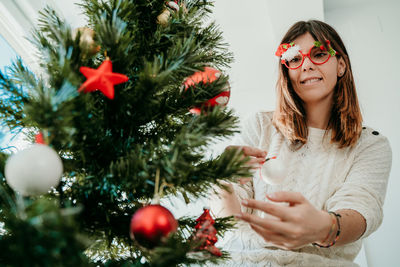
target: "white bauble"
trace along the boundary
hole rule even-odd
[[[18,152],[10,157],[7,161],[5,168],[5,174],[7,182],[11,188],[23,195],[38,195],[46,193],[53,187],[57,186],[60,180],[63,170],[62,162],[56,151],[46,145],[40,144],[35,144],[28,148]]]
[[[288,171],[288,167],[285,160],[281,157],[277,157],[276,159],[272,159],[264,163],[261,169],[262,178],[267,184],[276,185],[283,183],[283,182],[288,174],[287,169]]]
[[[278,132],[274,132],[276,133],[272,136],[272,139],[267,156],[267,160],[261,168],[261,175],[263,180],[268,184],[276,185],[283,183],[283,182],[288,174],[289,160],[290,154],[285,149],[284,143],[284,139],[283,135]]]

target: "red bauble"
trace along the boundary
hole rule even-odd
[[[130,229],[130,234],[131,238],[135,240],[140,244],[148,248],[152,248],[160,244],[162,238],[168,236],[171,232],[175,232],[177,230],[178,224],[176,220],[170,211],[160,205],[148,205],[136,211],[131,220]]]
[[[191,76],[186,79],[184,83],[185,90],[190,86],[194,86],[201,82],[205,84],[208,83],[212,83],[220,77],[221,73],[219,70],[209,67],[205,67],[204,71],[200,71],[195,73]],[[212,98],[203,103],[201,106],[212,107],[219,105],[221,106],[225,106],[228,104],[230,96],[230,88],[229,83],[227,83],[226,90]],[[196,114],[201,114],[201,107],[195,107],[190,110],[191,113]]]

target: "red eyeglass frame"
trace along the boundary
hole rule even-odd
[[[329,55],[326,61],[325,61],[321,63],[317,63],[312,60],[310,56],[311,50],[315,47],[319,48],[318,47],[314,45],[315,46],[312,46],[307,54],[303,54],[300,49],[299,51],[302,56],[302,61],[298,67],[293,68],[289,67],[286,63],[286,59],[285,61],[282,61],[282,65],[283,64],[289,69],[290,69],[294,70],[300,68],[303,64],[306,56],[307,57],[308,57],[312,63],[316,65],[320,65],[324,64],[330,59],[332,55],[325,49],[321,51],[323,51],[325,50]],[[335,52],[335,56],[339,54],[336,50]]]

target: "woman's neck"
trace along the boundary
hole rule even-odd
[[[330,98],[329,100],[321,102],[315,103],[309,103],[305,105],[307,120],[307,126],[315,128],[324,129],[326,129],[328,125],[331,114],[332,106],[332,102]]]

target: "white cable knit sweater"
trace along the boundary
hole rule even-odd
[[[276,248],[266,242],[244,222],[239,222],[236,229],[227,233],[216,245],[231,253],[232,260],[218,266],[353,266],[357,266],[353,261],[361,248],[363,238],[368,236],[378,228],[383,219],[382,206],[384,201],[391,164],[391,149],[387,139],[377,132],[365,126],[356,147],[350,148],[338,149],[336,144],[330,144],[330,133],[324,138],[325,130],[310,128],[308,142],[300,150],[292,151],[286,138],[280,151],[280,156],[288,156],[286,162],[288,170],[286,178],[279,185],[270,185],[260,178],[259,171],[254,174],[253,181],[243,185],[234,184],[235,192],[239,199],[252,198],[259,200],[267,201],[265,194],[280,191],[294,191],[301,192],[316,208],[333,211],[341,209],[352,209],[358,211],[366,219],[367,227],[363,235],[358,241],[342,246],[334,246],[330,248],[320,248],[308,245],[296,250],[289,251]],[[235,144],[256,147],[268,151],[274,135],[279,134],[272,124],[272,112],[259,112],[247,120],[240,137]],[[214,214],[218,215],[224,208],[218,198],[214,196],[210,201],[210,206]],[[242,206],[243,211],[256,212],[261,216],[260,212],[248,210]]]

